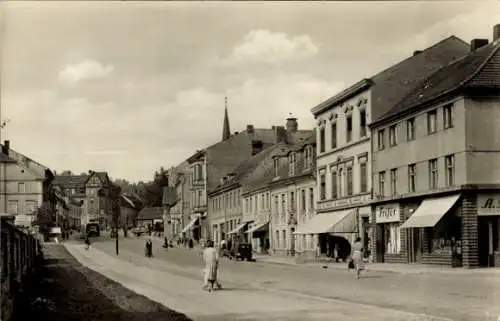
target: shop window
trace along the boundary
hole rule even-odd
[[[456,248],[460,245],[462,231],[461,230],[461,218],[449,212],[434,228],[427,229],[428,237],[430,244],[429,248],[431,252],[441,254],[451,254],[454,247]]]
[[[401,249],[401,241],[400,228],[399,223],[395,224],[384,224],[384,229],[385,229],[384,233],[385,239],[384,241],[385,245],[385,250],[387,254],[399,254]]]

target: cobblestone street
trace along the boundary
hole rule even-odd
[[[117,267],[114,241],[95,242],[92,247],[101,251],[92,251],[81,254],[85,264],[91,266],[99,263],[96,270],[118,281],[132,275],[141,277],[132,281],[132,288],[147,296],[153,284],[162,303],[191,317],[202,320],[216,315],[233,320],[243,316],[252,320],[279,316],[300,320],[307,318],[313,320],[331,320],[335,314],[347,320],[351,315],[357,320],[436,320],[422,315],[439,317],[443,320],[496,320],[500,312],[500,284],[493,271],[459,271],[462,273],[406,274],[369,271],[358,282],[347,269],[324,269],[319,266],[289,266],[257,262],[238,262],[223,260],[221,264],[221,279],[227,290],[208,297],[201,289],[201,259],[199,250],[176,249],[162,250],[159,241],[154,241],[154,259],[146,260],[143,255],[144,240],[132,238],[120,241],[120,254],[118,259],[133,265]],[[71,244],[70,250],[80,254],[81,244]],[[157,279],[166,283],[165,288],[158,288]],[[103,264],[101,260],[113,260],[114,264],[110,262]],[[310,311],[318,311],[317,315]],[[126,269],[135,269],[135,272]]]

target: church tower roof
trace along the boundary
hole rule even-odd
[[[229,139],[231,135],[230,128],[228,113],[227,106],[227,97],[225,97],[225,109],[224,118],[222,135],[222,139],[223,141]]]

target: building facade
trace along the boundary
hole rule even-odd
[[[0,203],[1,212],[15,215],[15,224],[19,226],[30,226],[36,216],[37,210],[43,203],[45,175],[33,170],[27,166],[26,162],[20,162],[10,157],[10,145],[7,140],[2,147],[2,152],[0,155]]]
[[[170,205],[168,209],[167,218],[165,227],[170,230],[164,234],[168,234],[174,238],[181,238],[184,227],[188,224],[191,213],[190,214],[191,205],[190,198],[191,194],[190,187],[190,182],[189,163],[186,161],[173,168],[169,169],[168,173],[169,179],[169,187],[172,192],[175,193],[175,200],[169,200],[169,189],[165,188],[163,194],[163,200],[164,210],[167,211],[167,205]]]
[[[372,182],[371,173],[372,163],[371,154],[372,150],[371,135],[368,124],[389,110],[404,97],[421,81],[440,68],[457,58],[466,54],[469,46],[457,37],[450,37],[422,51],[415,51],[414,55],[368,79],[364,79],[318,105],[311,110],[317,122],[317,179],[318,201],[316,208],[318,216],[309,223],[308,229],[319,234],[319,252],[328,256],[344,259],[350,254],[350,245],[359,235],[366,249],[365,255],[370,256],[372,247],[371,230],[374,226],[371,221]]]
[[[315,173],[315,132],[311,131],[310,136],[297,142],[293,141],[284,148],[281,153],[274,156],[273,172],[273,180],[269,183],[271,208],[270,232],[273,240],[271,246],[273,255],[291,255],[310,256],[315,250],[314,236],[307,233],[303,228],[308,221],[315,215],[315,192],[316,188]]]
[[[470,267],[500,265],[500,212],[498,208],[500,191],[499,145],[497,135],[500,100],[500,78],[498,74],[500,67],[500,24],[494,28],[494,42],[489,44],[487,39],[472,40],[470,54],[440,69],[422,82],[404,99],[372,124],[371,129],[374,138],[372,144],[373,156],[374,206],[372,218],[376,225],[372,232],[374,259],[378,262],[418,263]]]

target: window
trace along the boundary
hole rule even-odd
[[[381,171],[383,172],[379,172],[379,194],[380,196],[384,196],[385,194],[385,171]]]
[[[390,173],[390,177],[391,183],[390,181],[391,187],[391,195],[396,195],[397,193],[397,169],[395,168],[396,169],[391,169]]]
[[[408,166],[408,190],[410,193],[416,191],[416,166],[415,164],[411,164],[409,165]]]
[[[335,122],[331,124],[331,148],[333,149],[337,148],[337,125]]]
[[[360,113],[360,136],[361,138],[366,136],[367,135],[366,124],[366,110],[361,110]]]
[[[363,193],[367,192],[367,166],[366,162],[362,162],[361,164],[360,162],[360,192]]]
[[[279,176],[279,160],[278,158],[274,158],[274,176],[277,177]]]
[[[8,203],[8,214],[17,215],[18,213],[18,201],[16,200],[9,200]]]
[[[25,193],[26,191],[25,187],[25,183],[21,182],[19,183],[18,184],[18,193]]]
[[[438,174],[437,159],[434,159],[429,161],[429,185],[431,189],[433,189],[437,188],[438,184]]]
[[[303,189],[301,191],[301,206],[302,212],[305,212],[306,210],[306,191],[307,190]]]
[[[453,186],[454,184],[454,172],[455,168],[454,159],[454,155],[449,155],[445,157],[446,179],[446,185],[449,186]]]
[[[336,171],[332,171],[331,178],[331,189],[332,187],[331,193],[331,197],[332,199],[336,199],[338,196],[337,175]]]
[[[305,157],[304,165],[304,169],[310,169],[312,164],[312,151],[311,147],[307,146],[304,151],[304,159]]]
[[[352,140],[352,115],[348,115],[346,119],[346,130],[347,128],[346,136],[346,140],[347,142],[351,142]]]
[[[385,147],[385,134],[383,129],[382,129],[378,131],[378,148],[379,150],[383,150]]]
[[[397,145],[397,129],[396,125],[393,125],[389,127],[389,146],[393,146]]]
[[[436,132],[437,128],[437,122],[436,124],[437,118],[437,114],[436,110],[434,110],[427,113],[427,122],[428,134],[431,134]]]
[[[275,212],[278,213],[279,211],[279,197],[277,194],[275,197]]]
[[[343,183],[344,173],[342,168],[341,167],[338,171],[338,196],[344,196],[345,192],[345,186]]]
[[[35,214],[37,207],[37,202],[32,200],[27,200],[25,203],[25,214],[27,215],[31,215]]]
[[[385,249],[387,254],[396,254],[400,253],[401,247],[401,239],[400,228],[398,224],[384,224],[384,237]]]
[[[320,128],[320,143],[319,145],[320,149],[320,153],[326,152],[325,151],[325,128],[323,127],[324,128]]]
[[[283,214],[285,212],[286,206],[285,194],[282,194],[281,197],[281,213]]]
[[[415,119],[413,118],[406,120],[407,130],[407,141],[411,141],[415,139]]]
[[[296,161],[296,157],[295,153],[290,153],[289,158],[289,175],[294,175],[295,165]]]
[[[449,105],[445,105],[443,109],[443,119],[444,127],[445,129],[452,128],[453,126],[453,104],[447,104]]]
[[[320,200],[325,200],[326,196],[325,190],[326,188],[325,180],[325,176],[326,175],[322,174],[320,176]]]
[[[314,190],[315,189],[311,188],[309,190],[309,207],[310,209],[314,209],[315,208],[314,199]]]
[[[352,195],[353,193],[353,174],[352,167],[348,167],[347,170],[347,195]]]

